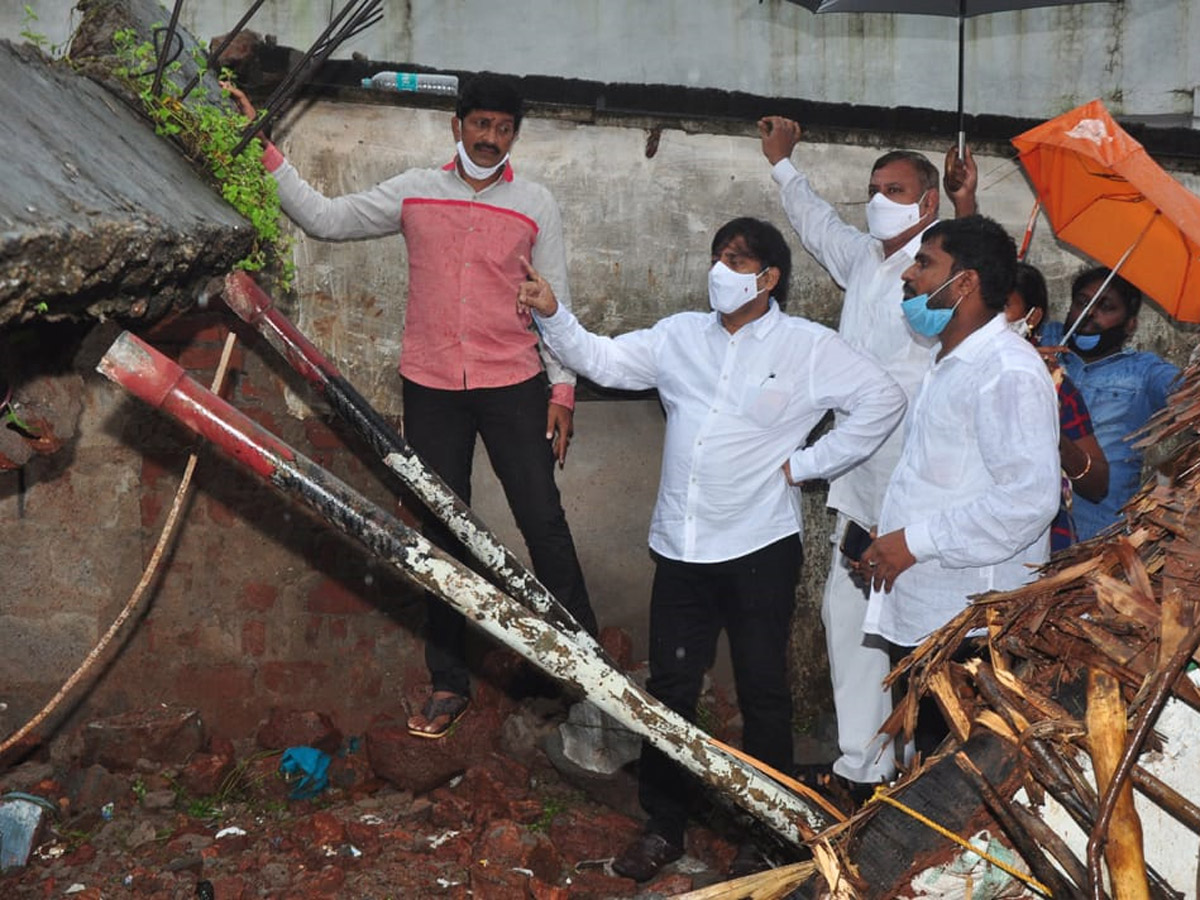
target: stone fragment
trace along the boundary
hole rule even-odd
[[[296,746],[313,747],[333,756],[338,750],[342,741],[342,734],[329,715],[320,712],[273,708],[257,733],[256,740],[261,748],[269,750],[283,750]]]
[[[182,765],[205,745],[206,739],[200,713],[195,709],[170,706],[163,706],[119,715],[90,722],[83,728],[83,764],[97,763],[113,770],[133,771],[140,757],[166,764]]]

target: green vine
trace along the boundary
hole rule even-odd
[[[113,40],[119,64],[115,71],[136,93],[159,135],[170,137],[182,147],[189,158],[203,166],[217,184],[225,200],[252,223],[257,237],[250,255],[236,263],[236,268],[259,272],[274,262],[278,263],[277,287],[284,292],[290,289],[294,275],[290,238],[281,228],[281,213],[276,184],[261,163],[263,146],[257,137],[236,157],[231,153],[249,122],[226,104],[210,102],[204,83],[200,83],[184,102],[180,98],[180,87],[169,77],[163,77],[159,96],[151,93],[157,61],[154,44],[141,41],[133,29],[115,31]],[[208,63],[202,47],[193,48],[193,59],[202,76]],[[181,64],[177,60],[166,64],[165,76],[180,72]],[[232,81],[232,73],[224,69],[221,74],[222,81]],[[227,101],[228,93],[223,91],[221,99]]]
[[[19,33],[24,40],[45,51],[49,43],[46,35],[33,27],[40,21],[35,11],[29,4],[24,4],[23,9],[22,29]]]

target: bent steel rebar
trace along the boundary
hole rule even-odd
[[[234,271],[225,278],[224,301],[241,319],[254,327],[283,358],[330,403],[335,412],[368,442],[381,459],[494,577],[510,596],[548,619],[563,633],[601,653],[605,652],[510,550],[488,528],[484,522],[423,461],[396,430],[358,392],[335,367],[273,304],[272,300],[245,271]]]
[[[99,372],[213,444],[286,497],[302,503],[422,587],[431,590],[481,628],[551,675],[582,690],[591,702],[756,817],[789,843],[799,845],[833,823],[822,813],[750,765],[718,750],[702,731],[660,703],[616,669],[439,549],[187,376],[183,369],[127,331],[114,342],[97,367]]]

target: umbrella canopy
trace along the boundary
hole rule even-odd
[[[966,18],[983,14],[1100,1],[1096,0],[791,0],[817,13],[852,12],[877,12],[947,16],[958,17],[958,66],[957,99],[959,158],[963,157],[965,137],[964,94],[964,24]]]
[[[1200,323],[1200,200],[1159,166],[1139,144],[1114,121],[1098,99],[1048,121],[1012,139],[1022,164],[1058,237],[1104,265],[1117,269],[1173,317],[1183,322]]]

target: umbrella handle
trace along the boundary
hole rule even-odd
[[[1149,220],[1133,243],[1125,252],[1096,291],[1087,305],[1063,337],[1061,343],[1065,346],[1076,331],[1081,323],[1086,320],[1094,305],[1104,292],[1132,253],[1144,238],[1160,212],[1155,208]]]
[[[1041,206],[1040,199],[1036,199],[1031,211],[1020,247],[1017,254],[1018,261],[1023,261],[1028,251],[1030,245],[1033,232]]]

